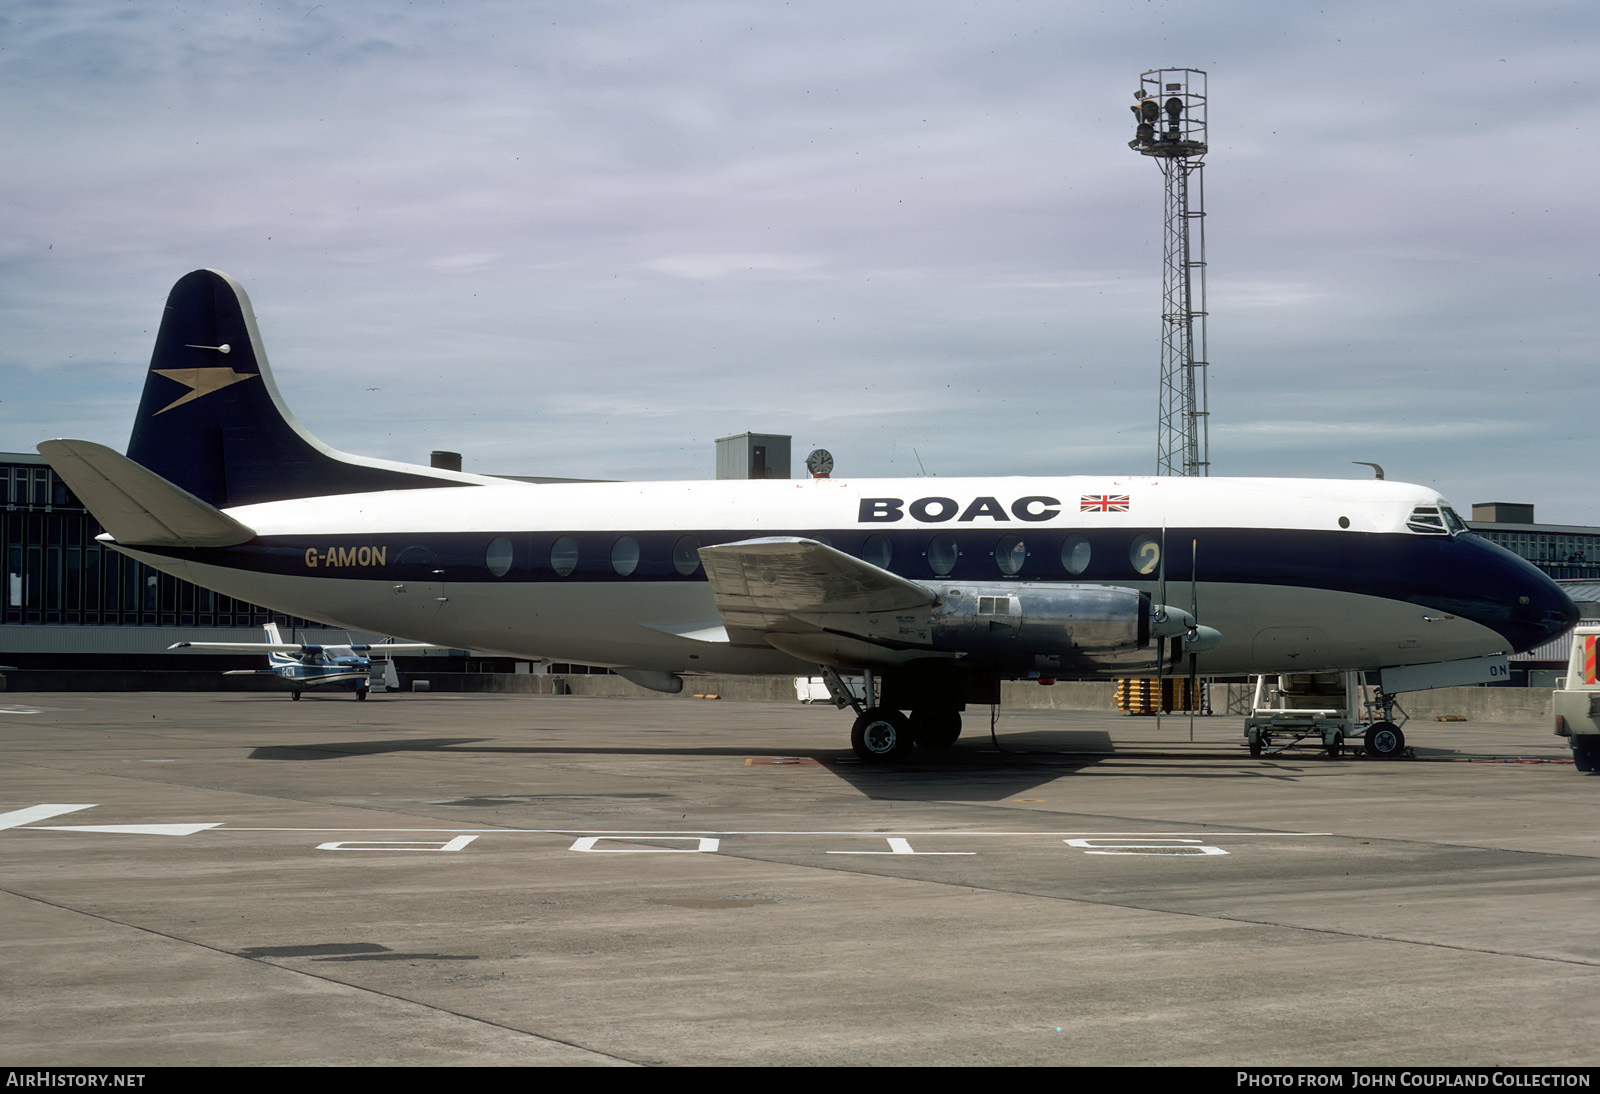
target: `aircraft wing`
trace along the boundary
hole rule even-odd
[[[374,652],[378,653],[453,648],[425,643],[383,643],[342,645],[289,643],[233,643],[180,641],[169,646],[168,649],[188,648],[193,649],[226,650],[248,652],[317,653],[330,648],[345,649],[358,653]]]
[[[456,648],[427,643],[383,643],[361,644],[357,643],[347,647],[355,652],[385,653],[390,652],[427,650]]]
[[[321,647],[311,647],[296,643],[237,643],[180,641],[169,645],[168,649],[202,649],[253,652],[302,653]]]
[[[927,608],[935,602],[935,594],[926,587],[813,540],[796,537],[770,537],[704,547],[699,551],[713,595],[731,641],[736,644],[767,644],[783,649],[805,647],[808,659],[825,648],[872,647],[858,652],[869,660],[900,660],[889,652],[893,644],[878,645],[885,638],[877,617]],[[850,640],[817,644],[816,635],[855,636]],[[792,637],[805,638],[797,644]]]

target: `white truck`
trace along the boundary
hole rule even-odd
[[[1556,735],[1566,737],[1572,750],[1575,765],[1580,772],[1600,771],[1600,678],[1596,675],[1600,666],[1600,624],[1590,622],[1577,626],[1572,636],[1572,645],[1566,677],[1551,695]]]

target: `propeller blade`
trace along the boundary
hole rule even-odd
[[[1158,635],[1156,639],[1156,686],[1157,732],[1160,728],[1160,715],[1163,709],[1164,679],[1164,665],[1168,655],[1168,640],[1165,634],[1166,614],[1166,527],[1163,521],[1158,559],[1158,605],[1155,610]]]
[[[1197,653],[1191,650],[1189,654],[1189,679],[1187,701],[1189,716],[1190,742],[1194,737],[1194,721],[1197,696]],[[1191,540],[1191,614],[1195,621],[1194,630],[1198,635],[1199,623],[1197,581],[1197,536]]]

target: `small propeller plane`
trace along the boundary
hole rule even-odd
[[[309,644],[283,641],[276,623],[267,623],[264,627],[266,641],[258,643],[178,642],[167,648],[267,652],[269,668],[230,670],[223,675],[274,675],[290,686],[292,699],[299,700],[304,692],[313,688],[341,690],[353,689],[357,700],[368,699],[373,654],[416,651],[443,648],[429,643],[352,643],[343,645]]]
[[[102,542],[155,568],[237,598],[333,625],[515,656],[610,667],[634,683],[668,693],[682,690],[685,675],[714,674],[875,675],[864,703],[838,686],[836,701],[857,709],[850,742],[863,761],[890,761],[955,742],[966,705],[998,703],[1002,680],[1114,677],[1179,671],[1210,676],[1413,668],[1409,691],[1423,673],[1462,682],[1504,676],[1507,654],[1547,643],[1574,627],[1579,612],[1561,589],[1527,561],[1472,533],[1435,489],[1388,480],[1063,475],[1012,477],[529,483],[350,455],[328,447],[296,421],[275,386],[248,296],[228,275],[205,269],[183,276],[169,294],[126,456],[89,440],[46,440],[37,448],[106,530]],[[1168,584],[1189,609],[1167,603]]]

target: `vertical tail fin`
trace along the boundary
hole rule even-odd
[[[168,297],[128,450],[130,459],[217,508],[287,499],[369,491],[477,484],[482,478],[418,466],[352,456],[331,449],[309,433],[288,410],[273,381],[248,297],[234,279],[213,270],[198,270],[179,279]]]

